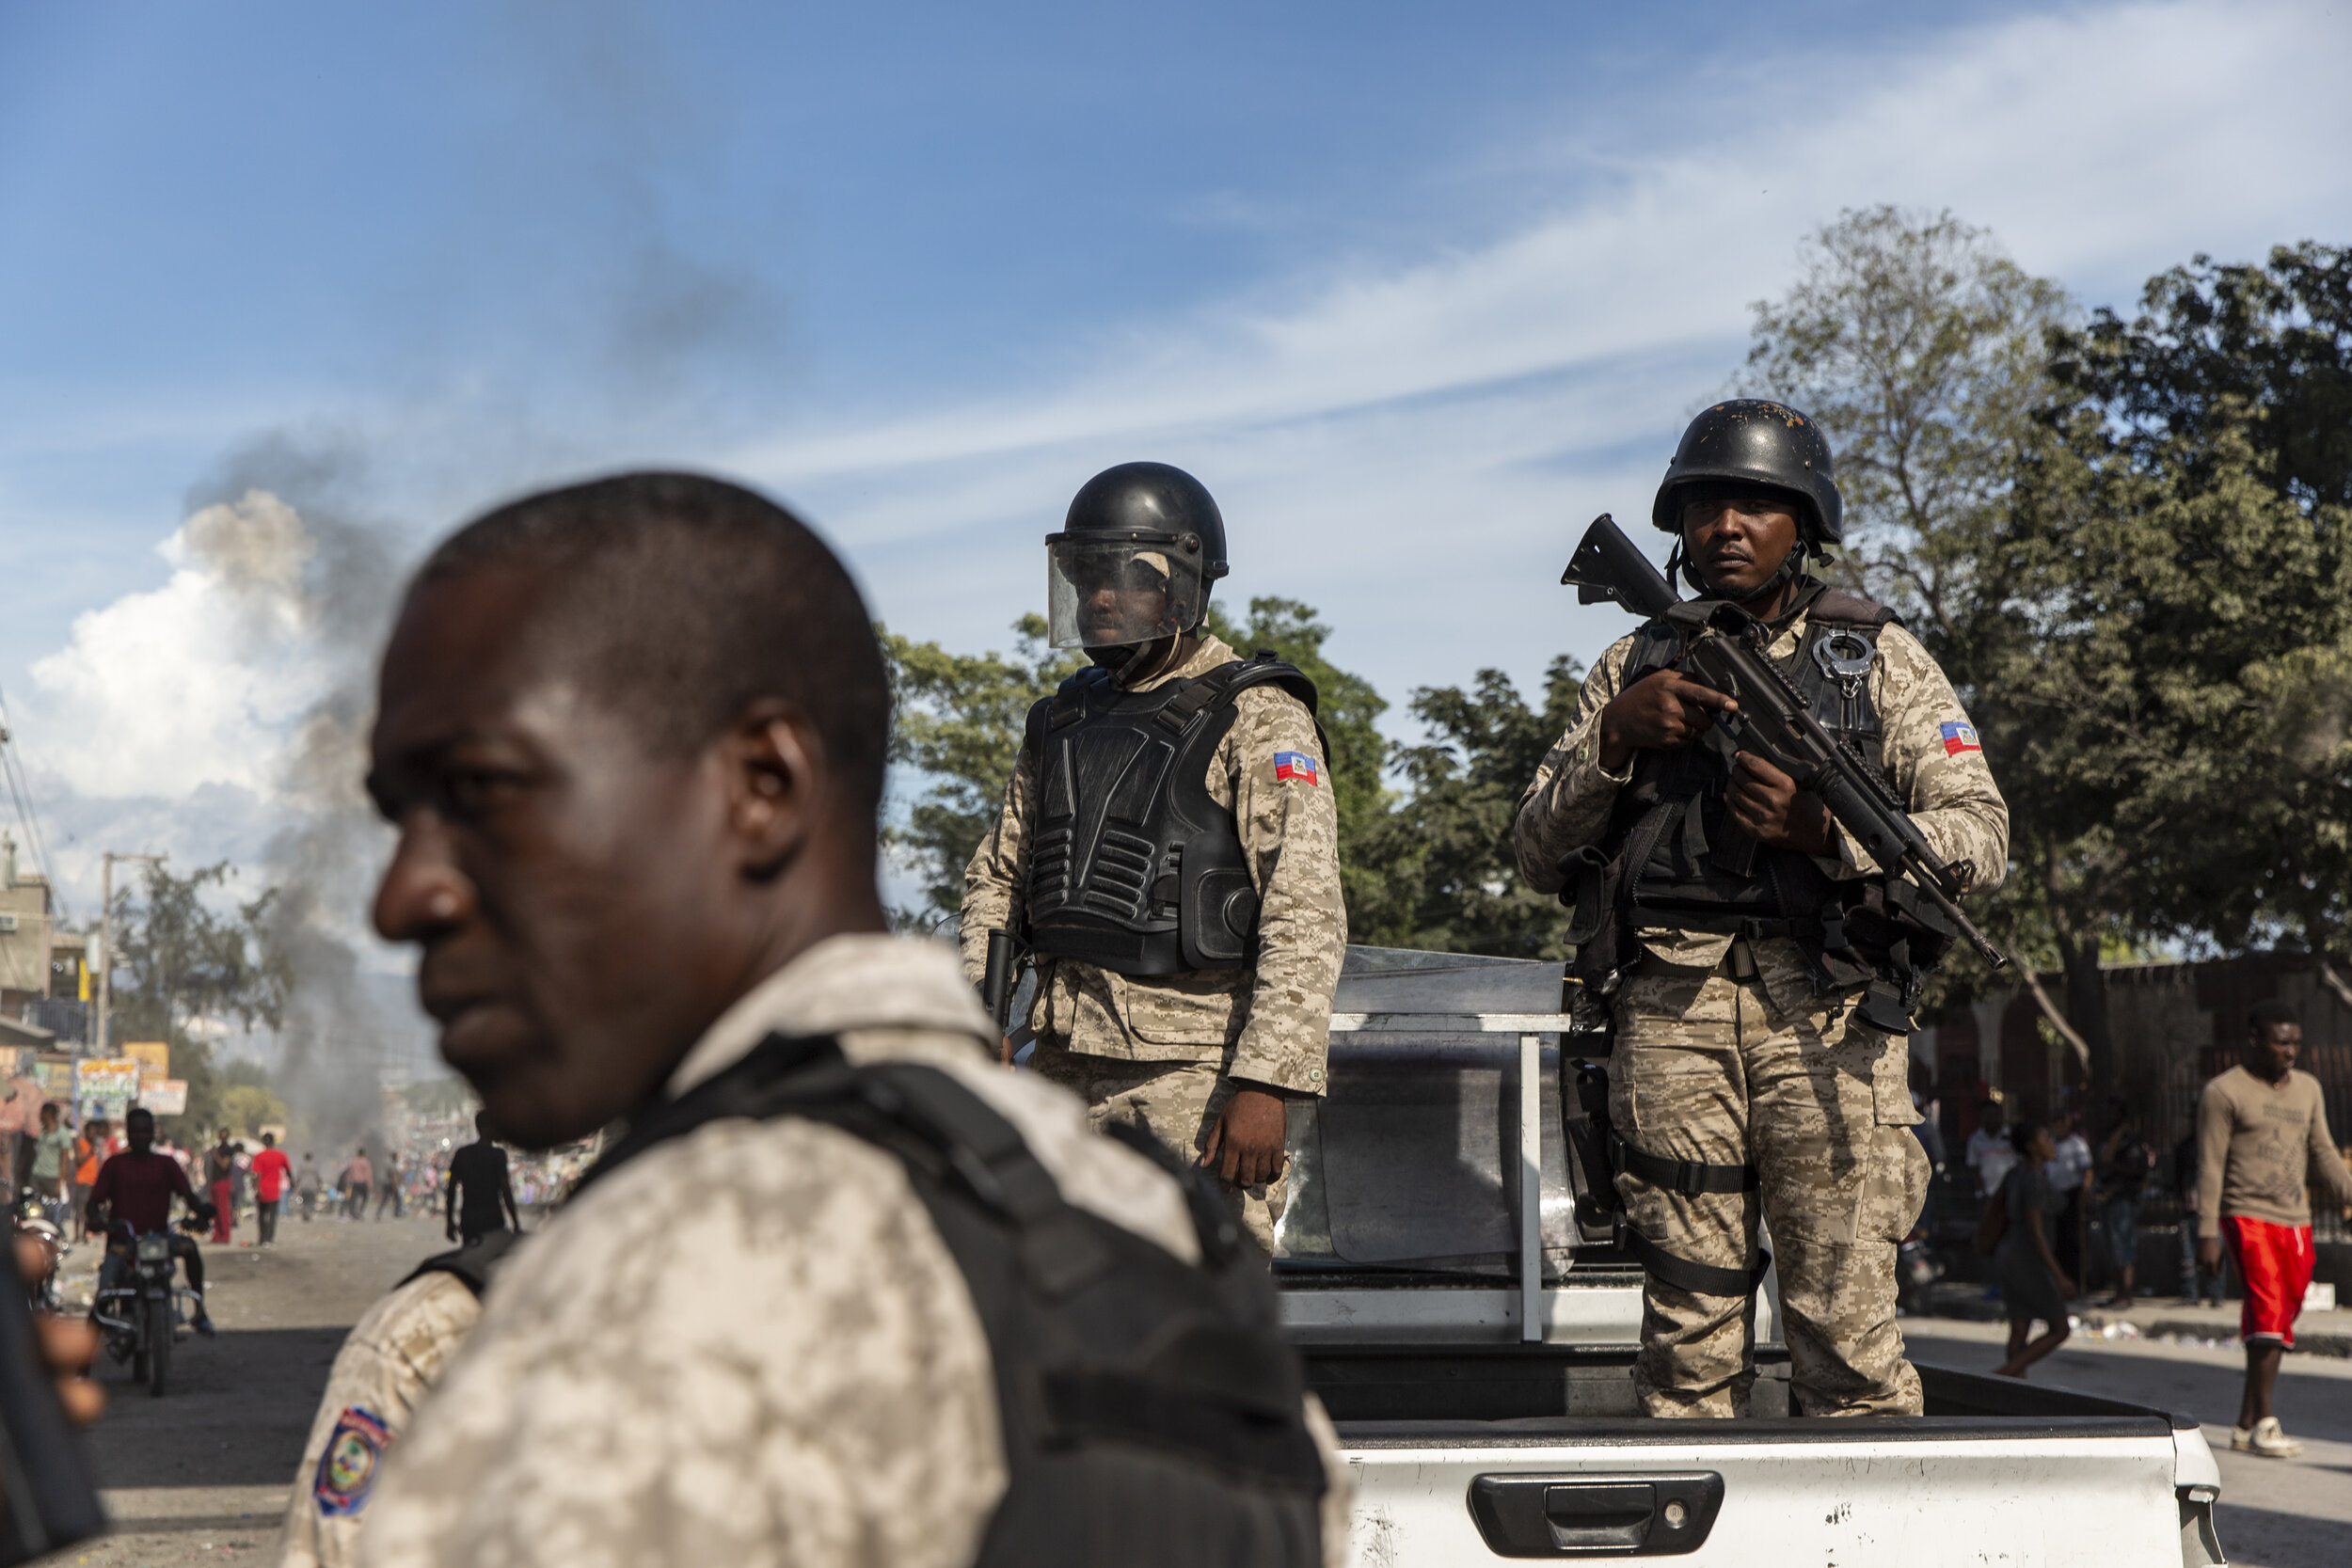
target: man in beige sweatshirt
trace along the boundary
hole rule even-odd
[[[2352,1179],[2332,1142],[2318,1082],[2294,1069],[2302,1033],[2298,1016],[2287,1004],[2272,1001],[2256,1005],[2249,1016],[2249,1059],[2212,1080],[2203,1091],[2199,1113],[2199,1262],[2208,1274],[2217,1268],[2225,1241],[2245,1284],[2240,1333],[2247,1350],[2247,1376],[2233,1448],[2268,1457],[2292,1457],[2302,1446],[2283,1433],[2273,1409],[2273,1396],[2283,1352],[2294,1347],[2294,1325],[2314,1266],[2307,1175],[2314,1169],[2339,1204],[2352,1205]]]

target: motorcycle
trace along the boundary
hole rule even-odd
[[[166,1389],[173,1346],[191,1320],[182,1311],[183,1302],[196,1302],[195,1292],[176,1284],[178,1271],[167,1233],[133,1234],[126,1224],[113,1229],[131,1265],[127,1277],[97,1291],[91,1316],[103,1334],[106,1348],[113,1360],[131,1363],[134,1380],[147,1382],[151,1397],[161,1397]]]
[[[62,1310],[57,1277],[59,1262],[70,1246],[59,1227],[48,1218],[43,1206],[28,1198],[17,1222],[16,1231],[19,1236],[31,1236],[42,1243],[47,1259],[47,1267],[28,1291],[28,1304],[34,1311],[54,1314]]]

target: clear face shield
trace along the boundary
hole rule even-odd
[[[1180,543],[1058,536],[1049,539],[1048,610],[1050,642],[1053,647],[1089,649],[1140,645],[1181,634],[1200,623],[1206,598],[1197,549],[1185,550]]]

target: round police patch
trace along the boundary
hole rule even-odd
[[[354,1514],[364,1506],[392,1435],[381,1418],[360,1406],[344,1408],[320,1459],[313,1491],[322,1515],[340,1516]]]

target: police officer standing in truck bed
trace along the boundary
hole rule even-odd
[[[1328,764],[1307,676],[1270,657],[1245,659],[1202,626],[1211,584],[1228,571],[1224,526],[1213,498],[1192,475],[1160,463],[1127,463],[1097,474],[1073,499],[1064,531],[1048,536],[1050,634],[1055,646],[1083,648],[1091,663],[1033,709],[999,821],[968,863],[961,936],[966,974],[981,981],[990,930],[1007,929],[1033,950],[1039,965],[1031,1069],[1085,1098],[1097,1121],[1138,1120],[1173,1149],[1192,1151],[1228,1184],[1247,1230],[1269,1252],[1284,1200],[1284,1101],[1325,1092],[1329,1008],[1346,941]]]
[[[1927,1159],[1907,1129],[1919,1118],[1907,1091],[1907,1014],[1947,933],[1917,928],[1867,856],[1816,799],[1766,760],[1731,751],[1710,721],[1730,700],[1675,669],[1677,638],[1657,621],[1613,644],[1586,682],[1573,721],[1524,795],[1514,829],[1519,867],[1537,888],[1561,890],[1573,855],[1602,874],[1578,878],[1578,977],[1609,1000],[1616,1028],[1610,1105],[1630,1243],[1645,1267],[1645,1319],[1635,1383],[1644,1410],[1658,1417],[1744,1415],[1753,1380],[1753,1292],[1764,1268],[1756,1228],[1760,1210],[1777,1256],[1795,1409],[1804,1415],[1920,1414],[1921,1390],[1895,1323],[1897,1247],[1926,1196]],[[1810,419],[1779,404],[1740,399],[1706,410],[1685,433],[1654,502],[1653,522],[1678,541],[1670,562],[1702,596],[1735,602],[1756,619],[1750,634],[1808,698],[1816,718],[1877,767],[1943,860],[1968,863],[1977,890],[1997,885],[2007,867],[2007,812],[1948,679],[1890,611],[1807,575],[1806,560],[1841,541],[1841,504],[1826,443]]]

